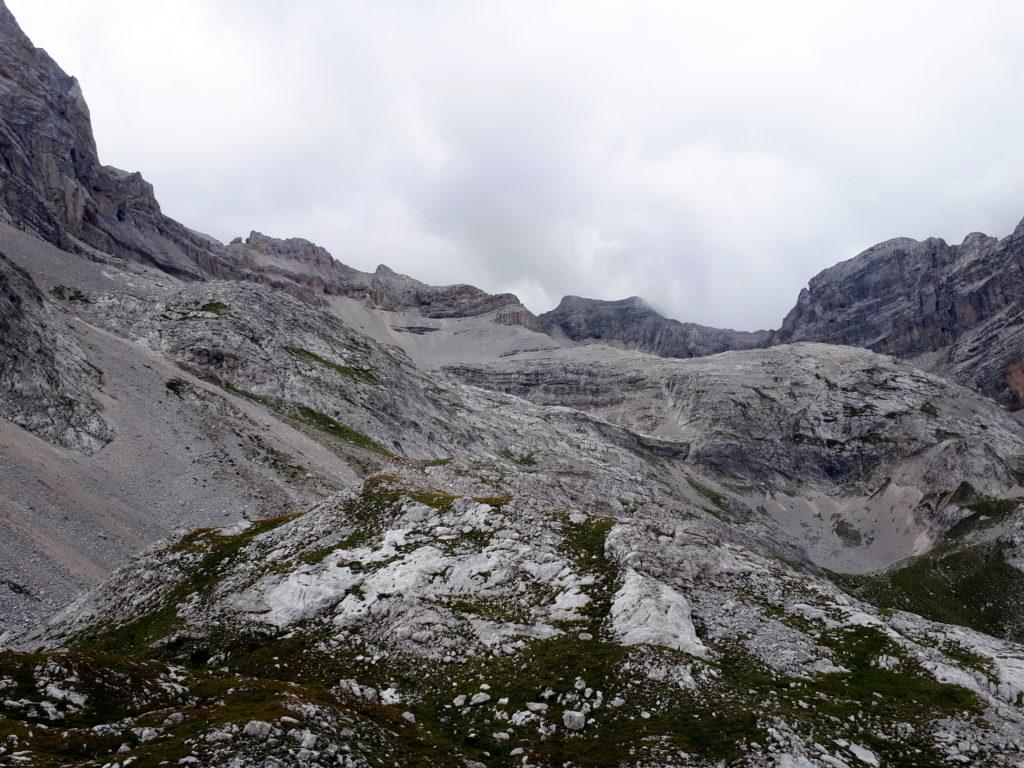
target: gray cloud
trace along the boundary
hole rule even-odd
[[[1024,20],[1024,6],[1016,2],[546,3],[299,2],[180,0],[7,0],[30,36],[83,82],[103,161],[146,174],[168,214],[224,240],[256,228],[278,236],[305,236],[327,246],[337,258],[365,270],[381,262],[430,282],[469,281],[491,291],[516,291],[534,311],[547,310],[566,292],[613,299],[637,293],[679,319],[743,328],[775,326],[809,276],[883,238],[938,235],[956,242],[975,228],[1005,235],[1024,214],[1023,56],[1015,35]]]

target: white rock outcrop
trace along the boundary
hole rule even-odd
[[[707,649],[696,634],[687,600],[680,592],[661,582],[645,576],[631,568],[626,570],[624,581],[614,598],[611,609],[612,629],[621,643],[628,645],[650,644],[662,646],[685,652],[702,658],[707,656]]]

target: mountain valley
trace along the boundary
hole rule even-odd
[[[883,243],[814,277],[776,331],[736,332],[666,319],[639,298],[610,302],[567,296],[555,310],[536,316],[512,294],[491,294],[469,285],[431,286],[387,268],[357,271],[310,241],[251,233],[225,244],[164,216],[145,178],[100,164],[79,83],[30,42],[0,0],[0,558],[0,766],[265,766],[773,766],[777,767],[1024,766],[1024,282],[1024,225],[1002,240],[973,233],[960,245],[902,239]]]

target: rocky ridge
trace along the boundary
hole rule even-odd
[[[382,308],[420,307],[428,316],[464,316],[511,307],[500,315],[506,322],[533,324],[533,316],[510,294],[493,296],[470,286],[431,287],[381,266],[372,276],[337,263],[325,250],[298,238],[275,240],[255,232],[226,246],[163,215],[151,185],[140,175],[100,164],[87,106],[78,83],[26,37],[5,4],[0,3],[0,200],[6,222],[34,232],[60,248],[78,251],[97,260],[123,259],[145,263],[185,280],[234,279],[268,284],[314,302],[323,292],[367,298]]]
[[[976,232],[956,246],[934,238],[919,242],[904,238],[885,242],[812,278],[773,339],[776,344],[804,340],[860,346],[906,359],[928,370],[936,371],[987,395],[1013,410],[1024,405],[1024,351],[1021,330],[1024,319],[1024,226],[1020,226],[1002,241]]]
[[[638,296],[616,301],[603,301],[566,295],[555,309],[538,316],[538,323],[548,333],[574,342],[595,341],[616,344],[665,357],[684,358],[703,356],[730,350],[755,348],[766,346],[769,339],[768,331],[742,332],[708,327],[665,318]]]
[[[361,272],[334,260],[327,250],[301,238],[277,239],[253,232],[245,240],[237,238],[227,247],[232,256],[260,275],[277,276],[308,287],[317,295],[340,296],[363,300],[376,309],[384,311],[414,310],[428,318],[452,318],[477,316],[501,310],[498,321],[536,327],[533,317],[512,294],[492,295],[470,285],[431,286],[380,265],[374,273]]]
[[[0,252],[0,416],[43,438],[87,454],[97,451],[113,438],[113,432],[101,415],[92,393],[100,381],[101,373],[90,366],[77,342],[57,327],[43,297],[28,274]],[[82,293],[71,290],[65,297],[71,301],[83,301]]]
[[[538,316],[542,328],[571,342],[604,342],[675,359],[803,341],[862,347],[910,361],[923,370],[938,373],[990,397],[1014,411],[1024,405],[1024,348],[1020,331],[1024,325],[1024,307],[1019,298],[1024,290],[1024,227],[1020,226],[1003,240],[973,232],[958,246],[934,237],[923,241],[899,238],[881,243],[813,277],[777,331],[742,332],[717,329],[667,319],[635,297],[612,302],[566,296],[555,310]]]

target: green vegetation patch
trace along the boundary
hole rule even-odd
[[[223,317],[230,314],[230,308],[226,303],[219,301],[210,301],[196,308],[196,311],[214,314],[219,317]]]
[[[964,667],[980,672],[994,682],[997,678],[994,660],[989,657],[977,653],[963,644],[955,640],[946,638],[938,647],[947,657]]]
[[[1011,514],[1019,509],[1022,503],[1020,499],[1004,499],[982,498],[966,505],[971,514],[952,526],[945,534],[946,539],[961,539],[971,534],[1003,523]]]
[[[913,612],[933,621],[964,626],[992,635],[1020,642],[1024,639],[1024,574],[1006,561],[1006,552],[1009,545],[998,540],[958,549],[939,547],[931,553],[913,558],[894,568],[874,574],[859,575],[833,574],[834,580],[856,596],[881,608]]]
[[[184,556],[186,562],[180,563],[182,579],[174,583],[169,592],[159,597],[149,609],[129,621],[118,624],[102,624],[91,628],[75,639],[72,645],[74,649],[104,652],[146,654],[155,642],[168,638],[181,626],[176,612],[178,605],[193,595],[204,596],[210,594],[245,548],[258,536],[296,518],[295,514],[255,521],[246,530],[234,535],[226,535],[217,530],[199,529],[187,535],[164,551]]]
[[[368,436],[328,415],[304,405],[265,395],[261,395],[240,389],[229,383],[214,377],[207,377],[214,383],[235,395],[249,399],[259,403],[288,419],[306,426],[337,440],[392,459],[398,459],[397,456]]]
[[[286,347],[287,351],[294,356],[307,362],[327,368],[354,380],[369,384],[380,384],[380,380],[370,371],[364,368],[345,365],[334,362],[303,348]]]
[[[72,288],[62,285],[57,285],[50,289],[50,294],[54,297],[61,300],[76,303],[81,303],[88,304],[93,302],[89,296],[76,287]]]
[[[532,621],[530,608],[524,601],[506,597],[482,597],[472,598],[468,597],[450,599],[444,602],[443,606],[457,614],[470,615],[497,622],[525,624]]]
[[[358,495],[346,501],[341,508],[344,521],[352,525],[354,529],[334,548],[351,549],[363,546],[379,538],[400,514],[406,498],[445,513],[458,497],[449,493],[436,490],[408,490],[394,485],[394,476],[382,474],[366,479]]]
[[[165,388],[180,398],[189,390],[190,386],[185,380],[178,378],[172,378],[165,383]]]
[[[921,768],[944,765],[943,756],[932,747],[930,736],[936,720],[948,716],[977,714],[983,708],[979,699],[967,689],[938,682],[887,636],[875,628],[853,627],[842,630],[828,630],[821,633],[820,642],[833,651],[835,663],[848,671],[817,675],[809,679],[793,679],[775,672],[739,645],[718,646],[720,677],[708,690],[696,692],[695,697],[716,715],[710,719],[699,710],[689,712],[690,720],[704,725],[701,737],[708,746],[708,756],[728,757],[728,745],[754,742],[763,739],[763,730],[777,718],[784,718],[802,737],[825,745],[843,738],[867,746],[880,757],[882,765],[913,765]],[[907,723],[914,729],[911,734],[892,739],[894,724]],[[888,664],[879,663],[884,656],[890,660]]]
[[[851,547],[860,546],[863,542],[863,537],[860,531],[849,522],[841,517],[835,516],[833,519],[833,531],[840,540],[847,546]]]
[[[161,684],[169,679],[166,665],[158,662],[126,658],[120,655],[92,652],[79,652],[44,654],[2,651],[0,655],[0,679],[6,678],[14,681],[14,686],[5,688],[0,701],[0,721],[7,718],[30,722],[36,721],[49,722],[41,707],[36,707],[36,716],[31,715],[30,708],[12,707],[2,702],[9,700],[50,701],[59,705],[63,700],[41,692],[36,685],[39,669],[46,668],[45,677],[53,680],[60,689],[73,691],[85,697],[89,705],[86,711],[68,710],[61,722],[65,726],[90,728],[94,725],[131,714],[139,714],[149,709],[173,706],[184,698],[170,686]]]
[[[537,451],[524,452],[520,453],[514,451],[510,449],[504,449],[499,451],[499,455],[508,460],[518,464],[524,467],[533,467],[537,465]]]
[[[435,467],[446,466],[451,463],[453,459],[449,456],[444,458],[423,460],[418,461],[418,465],[422,470],[430,467]]]
[[[349,443],[383,456],[393,457],[392,453],[371,438],[355,429],[339,422],[330,416],[303,405],[295,403],[280,405],[281,411],[309,426],[340,441]]]
[[[713,505],[711,508],[704,507],[705,511],[726,522],[735,522],[735,516],[726,497],[699,483],[691,478],[687,478],[688,484],[699,494],[707,500]]]
[[[41,712],[30,718],[0,703],[0,743],[9,744],[8,737],[15,736],[23,756],[32,756],[28,764],[42,768],[111,764],[128,760],[142,768],[173,764],[204,746],[203,733],[230,724],[244,725],[253,720],[279,724],[281,728],[312,726],[297,705],[314,704],[322,714],[314,729],[327,739],[352,746],[383,763],[422,768],[460,765],[446,744],[440,747],[433,735],[403,721],[399,709],[337,696],[331,689],[340,675],[353,672],[353,656],[343,653],[337,658],[324,652],[316,637],[285,639],[256,634],[225,634],[215,638],[193,639],[176,648],[186,669],[178,667],[172,676],[167,664],[107,654],[28,654],[0,653],[0,676],[18,679],[17,696],[36,701],[41,699],[32,670],[41,664],[70,666],[77,678],[73,688],[88,696],[84,712],[53,722]],[[257,763],[266,743],[243,739],[235,742],[238,757]],[[196,660],[212,658],[215,653],[236,663],[240,674],[212,670]],[[129,726],[160,728],[161,736],[144,743]],[[172,711],[182,714],[182,721],[169,725],[163,721]],[[285,715],[300,720],[296,727],[280,721]],[[136,718],[132,724],[122,722],[128,717]],[[118,751],[126,743],[128,752]]]
[[[585,590],[592,600],[582,610],[592,633],[600,633],[604,628],[614,594],[618,588],[619,568],[606,554],[605,545],[608,534],[616,521],[611,517],[589,518],[581,523],[574,523],[566,517],[562,524],[562,539],[560,550],[579,572],[594,576],[595,582]]]

